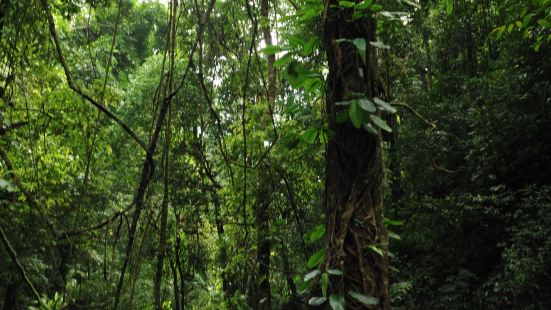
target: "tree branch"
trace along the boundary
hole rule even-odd
[[[148,152],[148,147],[134,132],[129,126],[106,107],[81,90],[74,80],[71,73],[64,56],[59,38],[57,33],[54,19],[48,4],[47,0],[41,0],[41,3],[47,16],[50,33],[53,39],[59,60],[64,70],[69,88],[78,94],[84,99],[90,103],[115,122],[135,140],[145,152]]]
[[[4,245],[7,251],[13,262],[16,266],[19,272],[28,286],[29,286],[35,297],[40,305],[46,307],[41,299],[39,294],[30,280],[25,270],[19,261],[17,257],[17,253],[16,252],[7,238],[0,223],[0,232],[2,239]]]

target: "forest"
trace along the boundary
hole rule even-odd
[[[334,309],[551,309],[551,0],[0,0],[0,309],[58,310],[63,309]]]

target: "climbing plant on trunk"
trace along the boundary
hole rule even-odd
[[[323,39],[325,46],[329,71],[326,86],[326,113],[329,127],[333,133],[327,144],[326,160],[325,207],[326,220],[325,255],[324,270],[332,271],[328,281],[331,305],[346,303],[347,310],[364,308],[366,304],[377,305],[376,309],[389,309],[388,277],[387,234],[384,224],[382,192],[381,187],[383,172],[380,130],[391,130],[379,116],[381,111],[393,109],[379,98],[376,47],[384,47],[375,37],[375,23],[369,6],[361,6],[366,3],[351,4],[346,1],[326,1]],[[361,16],[354,12],[364,12]]]

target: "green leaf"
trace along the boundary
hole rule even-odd
[[[261,52],[266,55],[274,55],[284,50],[280,47],[275,45],[269,45],[262,49]]]
[[[310,242],[312,242],[312,243],[318,240],[324,236],[325,232],[325,225],[321,224],[313,228],[308,234]]]
[[[339,6],[343,8],[349,8],[354,7],[356,3],[351,1],[339,1]]]
[[[370,10],[374,12],[381,11],[383,8],[383,6],[379,4],[373,4],[370,8]]]
[[[527,14],[529,15],[524,16],[522,24],[524,29],[525,28],[528,27],[529,24],[531,19],[532,19],[533,15],[531,14]]]
[[[366,98],[362,98],[357,100],[361,108],[368,112],[372,113],[376,112],[376,108],[372,101]]]
[[[358,10],[362,10],[369,9],[371,6],[373,2],[373,0],[365,0],[355,5],[355,9]]]
[[[334,132],[328,128],[327,127],[323,127],[320,131],[319,134],[319,138],[321,143],[326,144],[328,143],[330,138],[334,135]]]
[[[309,259],[307,263],[308,268],[312,268],[320,264],[325,258],[325,249],[321,249],[312,255]]]
[[[367,16],[365,12],[361,10],[355,10],[355,11],[352,15],[352,20],[355,20],[360,19],[366,16]]]
[[[309,305],[314,306],[319,306],[326,302],[326,297],[311,297],[308,302]]]
[[[300,46],[304,46],[306,43],[307,42],[303,39],[298,34],[294,34],[288,37],[288,39],[290,44],[292,48],[296,48]]]
[[[379,41],[370,41],[370,44],[375,47],[378,48],[385,49],[389,49],[390,47]]]
[[[314,144],[318,135],[318,129],[312,126],[311,126],[301,134],[301,139],[308,144]]]
[[[545,19],[539,19],[538,18],[537,23],[544,28],[551,28],[551,22]]]
[[[307,282],[311,280],[321,273],[321,271],[317,269],[311,271],[304,276],[304,282]]]
[[[396,240],[401,240],[401,237],[397,234],[391,231],[387,231],[389,237]]]
[[[317,17],[319,17],[324,8],[323,5],[318,6],[316,5],[313,5],[305,7],[305,9],[301,11],[301,21],[304,22],[308,22],[312,20]]]
[[[274,67],[277,68],[282,68],[288,65],[288,64],[292,59],[292,55],[289,53],[286,54],[278,59],[274,62]]]
[[[384,256],[383,250],[376,246],[377,245],[371,244],[369,245],[367,245],[367,247],[381,256]]]
[[[392,130],[383,119],[376,115],[370,115],[370,117],[374,124],[378,126],[380,128],[390,133]]]
[[[360,302],[368,306],[374,306],[378,304],[379,302],[377,298],[367,296],[360,293],[354,291],[350,291],[348,294],[355,299]]]
[[[378,134],[378,132],[372,125],[368,123],[369,124],[364,124],[364,129],[370,133],[376,135]]]
[[[325,298],[327,295],[327,291],[329,284],[329,277],[328,273],[323,273],[321,277],[321,283],[322,293]]]
[[[352,123],[356,128],[361,128],[362,124],[367,122],[369,118],[369,113],[360,107],[357,101],[358,100],[354,100],[351,105],[350,105],[348,110],[350,119]]]
[[[334,294],[330,296],[330,305],[333,310],[344,310],[345,308],[345,301],[344,296]]]
[[[400,0],[403,2],[407,4],[416,8],[421,9],[421,6],[418,4],[412,1],[408,0]]]
[[[349,118],[349,114],[348,111],[344,110],[339,112],[338,112],[336,116],[336,123],[338,124],[342,124],[346,122]]]
[[[403,224],[403,222],[401,221],[394,220],[387,218],[385,218],[384,221],[384,223],[386,227],[393,226],[402,226]]]
[[[381,109],[392,114],[394,114],[397,112],[395,108],[393,107],[388,103],[377,97],[373,98],[373,99],[376,104],[380,106]]]
[[[342,275],[342,271],[338,269],[330,269],[326,271],[328,272],[326,273],[330,273],[328,274],[338,276]]]
[[[366,40],[362,38],[357,38],[353,40],[353,44],[355,45],[358,50],[364,64],[366,63]]]
[[[304,44],[303,49],[303,56],[308,57],[306,56],[310,56],[313,53],[314,49],[315,46],[318,41],[318,37],[314,37]]]
[[[447,4],[446,11],[448,15],[451,15],[453,11],[453,5],[452,0],[447,0]]]

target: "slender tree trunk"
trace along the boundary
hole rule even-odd
[[[174,257],[178,273],[180,277],[180,304],[183,310],[185,307],[185,272],[182,265],[180,258],[181,252],[181,240],[179,236],[177,234],[176,241],[175,257]]]
[[[170,136],[170,115],[167,123],[165,148],[164,153],[164,164],[163,175],[164,191],[161,206],[161,221],[159,243],[157,257],[156,271],[154,285],[154,294],[155,306],[157,310],[161,310],[162,308],[161,295],[162,277],[164,261],[166,251],[168,210],[169,198],[169,172],[168,174],[169,166],[168,162],[169,160],[168,152],[169,154]]]
[[[270,256],[271,248],[269,218],[269,193],[264,186],[260,185],[255,211],[257,228],[257,256],[258,272],[257,281],[258,285],[257,292],[257,309],[262,310],[267,310],[271,309],[271,291],[269,279],[270,277]],[[275,102],[276,90],[276,77],[274,65],[275,59],[275,55],[268,55],[268,88],[267,99],[270,111],[272,111],[272,107]],[[273,45],[270,29],[269,4],[269,0],[262,0],[260,9],[262,18],[261,28],[266,46]]]
[[[169,106],[168,117],[165,130],[165,144],[163,152],[164,159],[163,176],[163,195],[161,213],[161,222],[159,242],[157,257],[156,271],[154,285],[154,296],[155,306],[157,310],[162,310],[161,292],[163,268],[166,250],[167,236],[167,231],[168,209],[170,197],[169,196],[169,156],[171,137],[171,112]],[[170,59],[168,77],[166,87],[166,95],[172,93],[173,89],[173,78],[175,54],[175,33],[176,13],[178,2],[176,1],[171,3],[171,16],[169,45]]]
[[[370,98],[379,96],[378,92],[377,63],[375,50],[367,43],[366,64],[364,64],[355,45],[348,43],[336,43],[338,39],[350,39],[363,38],[366,42],[375,41],[375,21],[370,18],[353,20],[351,17],[353,10],[337,8],[338,0],[330,0],[327,6],[324,28],[324,41],[327,52],[329,72],[327,79],[326,111],[329,118],[329,125],[335,134],[328,142],[326,156],[325,212],[326,216],[326,257],[324,269],[340,269],[343,273],[342,277],[330,277],[330,293],[345,296],[347,304],[346,309],[366,309],[365,305],[350,297],[349,292],[355,292],[377,298],[379,302],[375,309],[389,309],[388,280],[387,234],[384,225],[382,191],[381,193],[382,173],[381,143],[380,134],[372,134],[363,129],[357,129],[349,122],[337,124],[335,114],[345,107],[335,105],[336,102],[349,100],[352,93],[361,93]],[[380,248],[385,255],[380,255],[371,248]]]
[[[178,275],[175,264],[174,260],[169,256],[169,263],[171,270],[173,278],[173,288],[175,305],[174,308],[175,310],[179,310],[181,309],[180,300],[180,290],[178,280]]]
[[[390,161],[389,165],[390,170],[390,174],[391,202],[394,203],[398,202],[402,197],[403,192],[402,190],[400,161],[398,155],[398,121],[397,114],[393,114],[389,116],[389,124],[392,130],[391,134],[389,136],[389,155]],[[386,96],[385,100],[389,102],[393,102],[393,96],[391,84],[389,55],[387,50],[385,53],[385,79],[386,89],[385,87]],[[427,76],[427,86],[430,87],[432,80],[432,71],[430,63],[430,52],[429,55],[429,62]]]
[[[215,218],[217,231],[217,237],[220,243],[219,256],[219,263],[222,270],[221,274],[224,297],[227,298],[233,294],[227,272],[225,270],[227,265],[228,257],[226,245],[224,239],[224,224],[220,212],[221,205],[217,194],[215,189],[213,189],[213,197]]]
[[[267,310],[271,309],[271,291],[269,279],[270,275],[270,259],[271,245],[270,236],[269,215],[268,211],[269,205],[269,192],[264,189],[266,188],[258,188],[256,211],[257,237],[257,263],[258,267],[257,284],[257,310]]]
[[[293,279],[291,265],[290,265],[288,253],[286,247],[282,246],[280,251],[283,263],[283,273],[286,279],[287,285],[289,289],[291,296],[290,300],[288,303],[288,307],[293,309],[298,308],[300,303],[299,300],[296,285]]]

